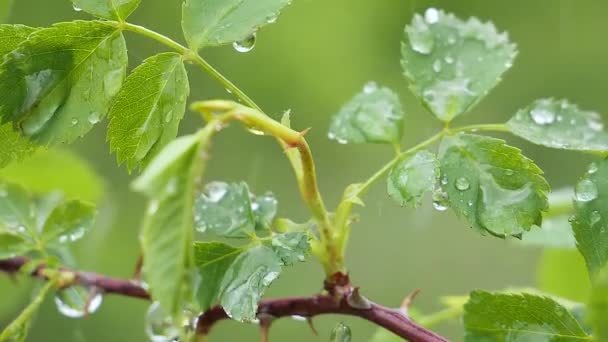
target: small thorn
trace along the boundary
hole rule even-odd
[[[311,330],[315,336],[318,336],[319,334],[317,330],[314,325],[314,323],[312,317],[307,317],[306,320]]]
[[[258,317],[260,327],[261,331],[261,338],[262,342],[268,342],[269,340],[269,333],[271,325],[276,318],[277,317],[267,314],[259,314]]]
[[[349,295],[348,293],[347,299],[346,297],[347,302],[351,307],[356,309],[367,310],[371,309],[372,305],[368,299],[361,295],[359,287],[355,287]]]
[[[400,307],[401,310],[406,314],[407,314],[410,307],[414,299],[418,296],[421,291],[421,289],[416,289],[410,293],[403,301]]]
[[[299,133],[301,137],[304,137],[312,128],[313,127],[309,127],[303,130]]]

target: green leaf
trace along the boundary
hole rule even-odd
[[[191,271],[194,265],[193,248],[192,250],[193,234],[192,211],[193,206],[195,174],[197,170],[198,159],[204,130],[197,134],[181,137],[168,144],[132,184],[132,188],[147,195],[149,202],[140,238],[143,252],[143,272],[149,285],[153,299],[160,302],[161,307],[172,317],[177,317],[186,301],[190,300],[191,292]]]
[[[588,299],[591,287],[584,259],[580,253],[576,250],[558,250],[546,249],[543,253],[539,261],[536,273],[537,277],[537,287],[541,290],[551,294],[575,301],[584,302]]]
[[[469,301],[465,306],[464,325],[466,330],[465,341],[578,341],[593,340],[585,332],[569,311],[551,298],[527,294],[512,294],[492,293],[481,291],[473,291]]]
[[[29,249],[27,242],[23,237],[14,233],[4,231],[0,230],[0,259],[6,259],[14,257],[22,254],[28,251]]]
[[[399,162],[391,171],[387,179],[387,191],[390,197],[402,206],[411,205],[415,207],[421,204],[421,200],[424,193],[433,189],[439,177],[439,164],[434,154],[427,151],[420,151]]]
[[[274,235],[271,241],[271,248],[281,260],[284,266],[289,266],[294,264],[297,262],[303,262],[305,259],[307,254],[310,249],[310,240],[308,234],[301,232],[291,232],[287,233]]]
[[[394,92],[387,88],[378,88],[375,82],[370,82],[364,88],[363,92],[355,96],[352,100],[342,107],[334,117],[331,124],[328,135],[330,139],[334,139],[340,143],[382,143],[399,144],[403,133],[404,112],[401,105],[398,97]]]
[[[221,182],[213,182],[206,185],[204,191],[195,199],[194,215],[195,228],[200,232],[209,232],[220,236],[232,238],[246,238],[255,234],[255,218],[252,209],[251,197],[246,183],[238,183],[229,184]]]
[[[437,9],[429,8],[423,16],[415,14],[412,23],[405,28],[405,40],[402,46],[402,65],[411,90],[437,118],[447,123],[455,117],[468,111],[475,105],[493,88],[499,83],[502,74],[511,67],[516,53],[516,45],[509,43],[507,33],[499,33],[491,22],[483,23],[474,17],[464,21]]]
[[[252,211],[254,216],[256,233],[263,231],[270,231],[272,224],[277,213],[278,206],[278,202],[273,193],[268,192],[261,196],[251,196],[251,201]]]
[[[465,217],[471,226],[482,233],[487,232],[498,237],[521,236],[522,233],[530,230],[532,226],[541,224],[543,211],[547,209],[547,194],[549,186],[542,176],[542,171],[530,160],[521,154],[520,150],[505,144],[504,140],[469,134],[459,134],[444,138],[440,146],[439,157],[441,168],[441,189],[447,195],[449,206],[458,214]]]
[[[70,201],[62,204],[55,208],[51,213],[44,225],[41,234],[41,238],[45,241],[49,242],[56,241],[60,243],[73,242],[82,238],[86,232],[93,227],[96,211],[94,206],[90,204],[78,201]]]
[[[220,243],[195,243],[196,264],[201,275],[201,286],[199,290],[199,297],[203,311],[218,301],[230,317],[238,321],[251,321],[256,318],[257,304],[266,289],[279,275],[281,271],[281,259],[269,248],[262,246],[256,246],[248,249],[244,248],[236,248]]]
[[[282,8],[291,3],[291,0],[185,0],[182,11],[182,27],[186,39],[190,47],[195,50],[208,46],[217,46],[245,40],[249,37],[253,36],[260,27],[274,22],[278,16]]]
[[[22,25],[18,25],[0,24],[0,55],[4,55],[10,52],[18,47],[21,43],[27,39],[29,35],[33,33],[37,29]]]
[[[597,163],[592,164],[587,172],[578,183],[575,189],[575,216],[571,223],[574,231],[578,249],[584,257],[590,274],[592,278],[605,266],[608,260],[608,160],[604,160]]]
[[[0,341],[23,342],[26,340],[27,334],[32,317],[37,311],[44,300],[48,293],[53,287],[53,282],[47,282],[28,306],[0,333]]]
[[[124,21],[140,4],[141,0],[72,0],[73,5],[75,10],[79,11],[82,10],[95,16],[100,18],[114,20]]]
[[[11,122],[14,128],[37,143],[44,145],[52,145],[71,142],[86,133],[105,116],[112,100],[122,85],[127,62],[127,53],[124,39],[119,28],[112,23],[96,21],[76,21],[56,24],[52,27],[35,31],[16,49],[6,56],[4,62],[0,67],[0,119],[2,123]]]
[[[589,321],[592,327],[594,336],[597,341],[608,341],[608,268],[604,268],[598,275],[595,282],[591,293],[591,297],[588,303],[589,315]]]
[[[35,224],[34,208],[29,193],[22,187],[16,184],[0,182],[0,230],[11,231],[9,232],[20,233],[26,228],[33,229]]]
[[[599,114],[594,112],[584,111],[566,100],[540,99],[529,106],[517,112],[513,118],[508,121],[507,126],[512,133],[533,143],[552,148],[583,151],[608,151],[608,134],[603,131],[603,123]]]
[[[181,55],[176,53],[162,53],[147,59],[130,74],[117,96],[109,114],[108,140],[112,150],[117,152],[118,164],[126,162],[130,171],[137,165],[145,167],[165,146],[177,136],[179,124],[185,113],[186,100],[189,93],[189,85],[187,75]]]

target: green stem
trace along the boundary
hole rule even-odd
[[[453,133],[464,132],[490,131],[499,132],[510,132],[510,131],[506,124],[501,123],[499,124],[481,124],[471,125],[453,128],[446,131]]]
[[[54,281],[49,281],[42,288],[37,295],[29,305],[4,329],[0,335],[0,342],[9,341],[14,337],[22,334],[25,335],[23,331],[31,319],[34,314],[38,309],[41,304],[49,291],[54,287]]]

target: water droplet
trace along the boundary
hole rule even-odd
[[[147,335],[152,342],[171,342],[176,340],[180,335],[180,328],[173,323],[171,316],[166,314],[158,302],[155,302],[150,305],[145,318],[145,331]]]
[[[598,167],[597,163],[594,162],[590,164],[587,171],[589,175],[590,174],[593,174],[597,172],[598,171]]]
[[[464,177],[460,177],[456,179],[455,186],[457,190],[464,191],[468,190],[470,188],[470,184],[468,180]]]
[[[555,119],[555,115],[552,111],[542,108],[535,108],[530,111],[530,115],[532,119],[536,124],[541,125],[545,125],[553,123]]]
[[[233,44],[234,49],[238,52],[242,53],[246,53],[251,51],[254,49],[256,42],[256,33],[254,33],[249,36],[243,40],[235,42]]]
[[[88,117],[88,119],[89,123],[94,124],[98,123],[100,121],[100,117],[98,113],[96,112],[92,112]]]
[[[81,12],[82,10],[83,9],[79,7],[74,4],[73,6],[73,10],[77,12]]]
[[[232,90],[228,88],[225,88],[226,92],[229,94],[233,94]]]
[[[601,214],[596,210],[595,210],[591,212],[590,217],[590,222],[592,227],[601,220]]]
[[[338,323],[331,333],[330,340],[332,342],[350,342],[352,338],[352,334],[350,328],[342,323]]]
[[[164,118],[166,123],[172,122],[171,121],[173,118],[173,112],[171,109],[170,111],[166,113],[165,118]]]
[[[441,61],[438,59],[439,60],[435,60],[433,64],[433,70],[438,73],[439,72],[441,71],[442,67]]]
[[[255,135],[261,136],[265,135],[264,131],[263,131],[259,129],[254,127],[251,127],[247,129],[249,132]]]
[[[84,226],[81,226],[74,229],[71,229],[68,234],[60,235],[58,239],[59,243],[67,243],[76,241],[82,238],[85,234],[86,230]]]
[[[294,320],[299,321],[308,321],[308,318],[304,316],[297,315],[293,315],[290,317]]]
[[[412,50],[418,53],[423,54],[429,54],[432,52],[435,43],[434,40],[433,32],[431,32],[426,22],[420,15],[415,15],[412,25],[406,27],[410,43]]]
[[[602,131],[604,128],[604,126],[599,115],[593,115],[588,118],[587,123],[588,127],[592,130],[598,132]],[[597,113],[592,113],[595,114]]]
[[[441,182],[442,185],[447,185],[449,180],[448,181],[448,177],[447,176],[443,176],[445,177],[442,177]]]
[[[449,205],[448,198],[448,194],[442,190],[440,189],[436,189],[433,194],[433,207],[438,211],[444,211],[448,209]]]
[[[212,202],[216,203],[222,200],[225,195],[227,194],[228,188],[228,184],[227,184],[223,182],[211,182],[206,185],[205,190],[206,193],[209,201]]]
[[[153,200],[149,203],[148,210],[148,214],[153,215],[157,212],[159,207],[159,203],[158,200]]]
[[[440,14],[438,10],[435,8],[431,8],[433,7],[429,8],[425,11],[425,21],[429,24],[434,24],[437,22],[438,22]]]
[[[454,62],[454,61],[453,57],[449,56],[446,56],[444,59],[447,64],[453,64]]]
[[[71,125],[74,126],[78,124],[79,120],[76,118],[72,118],[71,121]]]
[[[277,19],[278,19],[278,15],[276,13],[272,13],[274,14],[269,15],[266,20],[267,23],[270,24],[276,23]]]
[[[575,190],[576,199],[581,202],[588,202],[594,200],[598,195],[598,191],[596,185],[592,181],[588,179],[584,179],[577,184]]]
[[[506,169],[504,172],[506,176],[512,176],[514,173],[515,172],[511,169]]]
[[[92,292],[89,288],[79,285],[75,285],[58,291],[55,297],[55,303],[59,312],[67,317],[74,318],[81,318],[88,314],[94,313],[100,306],[103,300],[102,294],[97,292]]]
[[[370,94],[378,90],[378,86],[376,82],[372,81],[371,81],[367,83],[366,84],[363,89],[363,92],[366,94]]]

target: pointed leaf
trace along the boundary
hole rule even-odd
[[[62,204],[53,210],[45,223],[41,233],[41,238],[48,242],[56,241],[61,243],[77,241],[83,237],[86,232],[92,228],[94,221],[96,211],[93,205],[79,201],[70,201]]]
[[[124,21],[140,4],[141,0],[71,0],[75,9],[84,11],[100,18],[114,20]]]
[[[551,148],[584,151],[608,151],[608,134],[603,130],[604,126],[599,113],[584,111],[566,100],[540,99],[529,106],[517,112],[513,118],[508,121],[507,126],[511,132],[531,142]]]
[[[111,23],[95,21],[88,22],[77,21],[66,23],[60,23],[50,28],[42,29],[33,33],[15,50],[6,56],[4,62],[0,67],[0,118],[2,123],[11,122],[19,132],[42,145],[52,145],[71,142],[86,133],[106,115],[112,100],[122,85],[127,62],[126,46],[119,28]]]
[[[159,301],[163,309],[173,317],[178,315],[184,304],[191,299],[191,270],[194,265],[192,245],[193,236],[192,210],[193,206],[195,174],[202,138],[200,133],[181,137],[168,144],[133,183],[132,188],[147,195],[149,202],[140,238],[143,252],[144,265],[143,272],[148,282],[153,299]]]
[[[387,191],[390,197],[402,206],[411,205],[415,207],[421,204],[422,197],[427,191],[431,191],[437,182],[439,175],[439,166],[435,155],[427,151],[420,151],[399,162],[391,171],[387,179]]]
[[[516,45],[509,43],[507,33],[499,33],[491,22],[483,23],[474,17],[464,21],[440,10],[429,8],[424,16],[416,15],[411,24],[406,27],[405,40],[402,46],[402,66],[412,91],[436,117],[445,122],[449,122],[455,117],[468,111],[482,99],[500,80],[503,73],[510,68],[516,53]]]
[[[503,140],[468,134],[445,137],[440,146],[439,158],[441,165],[441,188],[447,196],[449,205],[457,214],[465,217],[472,227],[483,233],[488,232],[496,236],[503,237],[511,235],[519,236],[524,232],[529,231],[533,225],[540,225],[542,220],[542,212],[547,209],[547,194],[549,187],[542,175],[542,171],[530,160],[521,154],[520,150],[505,144]]]
[[[112,150],[116,150],[119,163],[126,161],[130,171],[137,165],[145,167],[153,157],[157,155],[165,146],[177,136],[179,124],[184,115],[187,97],[189,93],[189,87],[187,75],[181,55],[176,53],[162,53],[147,59],[130,74],[116,98],[109,115],[108,139]]]
[[[196,199],[194,209],[194,216],[195,228],[201,232],[209,232],[220,236],[232,238],[246,238],[255,234],[255,218],[252,209],[251,197],[246,183],[235,183],[229,184],[221,182],[213,182],[206,185],[204,190]]]
[[[254,34],[260,27],[274,22],[283,8],[289,4],[292,0],[185,0],[182,11],[182,26],[186,40],[193,51],[208,46],[218,46],[244,40]]]
[[[575,188],[575,214],[572,225],[579,250],[584,257],[590,274],[592,278],[607,264],[608,258],[608,159],[591,165],[585,177],[584,175]]]
[[[289,232],[291,233],[277,234],[272,238],[271,247],[276,254],[282,261],[282,265],[289,266],[294,264],[297,262],[303,262],[310,249],[310,243],[308,234],[301,232]]]
[[[466,330],[465,341],[503,341],[507,342],[524,341],[592,341],[591,337],[587,335],[580,325],[567,309],[550,298],[523,293],[517,294],[492,293],[481,291],[473,291],[465,308],[464,325]]]
[[[21,255],[29,250],[29,246],[26,240],[21,236],[15,233],[3,231],[0,228],[0,260],[15,257]]]
[[[361,93],[356,96],[344,106],[340,110],[334,117],[331,124],[328,136],[332,139],[336,140],[340,143],[382,143],[399,144],[403,131],[403,125],[404,113],[398,97],[394,92],[387,88],[380,88],[373,82],[369,82]]]

